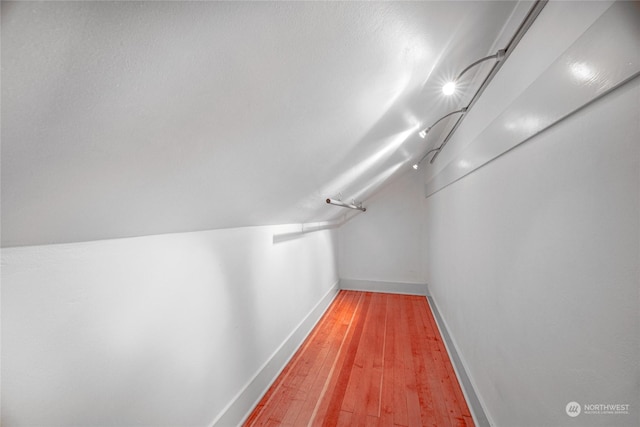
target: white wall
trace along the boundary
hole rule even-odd
[[[207,426],[212,424],[245,386],[254,381],[218,425],[234,425],[254,401],[337,290],[336,232],[327,230],[276,240],[273,235],[297,229],[293,226],[232,229],[58,245],[2,249],[2,426],[69,426]],[[277,363],[264,366],[283,344],[285,349],[276,354]],[[295,330],[310,312],[312,318],[299,330]]]
[[[427,282],[489,417],[497,426],[638,425],[640,394],[639,386],[640,184],[640,77],[632,81],[468,176],[426,199],[427,251]],[[630,404],[631,415],[582,415],[572,419],[565,414],[565,405],[571,401],[586,404]]]
[[[400,283],[424,283],[423,263],[424,263],[422,236],[423,224],[421,175],[411,170],[388,185],[366,203],[367,211],[353,218],[339,229],[340,237],[340,255],[339,260],[340,276],[343,281],[356,281]]]

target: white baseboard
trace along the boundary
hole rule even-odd
[[[427,283],[422,283],[390,282],[380,281],[364,280],[348,279],[340,278],[340,289],[349,290],[390,293],[427,296],[428,294]]]
[[[297,326],[274,353],[262,366],[255,375],[231,401],[212,423],[212,427],[228,427],[241,425],[247,419],[251,412],[271,385],[282,371],[334,299],[339,290],[339,282],[336,282],[302,321]]]

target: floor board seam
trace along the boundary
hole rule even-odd
[[[353,313],[347,329],[341,343],[337,354],[331,369],[328,376],[326,380],[311,417],[307,425],[311,426],[317,414],[320,404],[322,401],[334,372],[336,365],[343,348],[345,342],[351,328],[353,324],[353,319],[354,319],[362,300],[362,294],[360,297]]]

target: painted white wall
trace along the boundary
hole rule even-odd
[[[638,425],[640,394],[639,385],[640,190],[640,77],[620,88],[468,176],[426,199],[426,240],[427,282],[489,417],[496,426]],[[580,415],[576,419],[566,416],[565,405],[572,400],[582,404],[630,404],[631,415]]]
[[[232,229],[58,245],[11,248],[2,250],[2,426],[178,426],[206,426],[211,424],[252,379],[316,305],[337,285],[336,230],[324,230],[278,240],[274,235],[295,231],[295,225]],[[227,418],[223,425],[236,424]]]
[[[423,200],[420,174],[412,170],[385,187],[366,204],[367,211],[353,218],[339,229],[340,236],[339,243],[339,266],[341,279],[380,282],[425,283],[423,265],[424,261],[422,235],[424,224],[422,210]]]

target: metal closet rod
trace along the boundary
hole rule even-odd
[[[495,63],[467,106],[465,112],[471,109],[499,70],[506,59],[513,51],[519,42],[535,20],[546,4],[548,0],[537,0],[531,8],[522,22],[505,48],[500,50],[495,54],[479,59],[464,69],[457,77],[456,81],[471,68],[489,59],[497,59]],[[439,147],[430,151],[423,157],[421,161],[430,153],[435,151],[435,155],[430,159],[430,164],[432,164],[455,132],[467,114],[463,114],[458,119]]]
[[[327,198],[325,203],[346,208],[359,210],[363,212],[366,212],[366,208],[362,207],[362,205],[349,204],[342,202],[342,201],[329,198]]]

